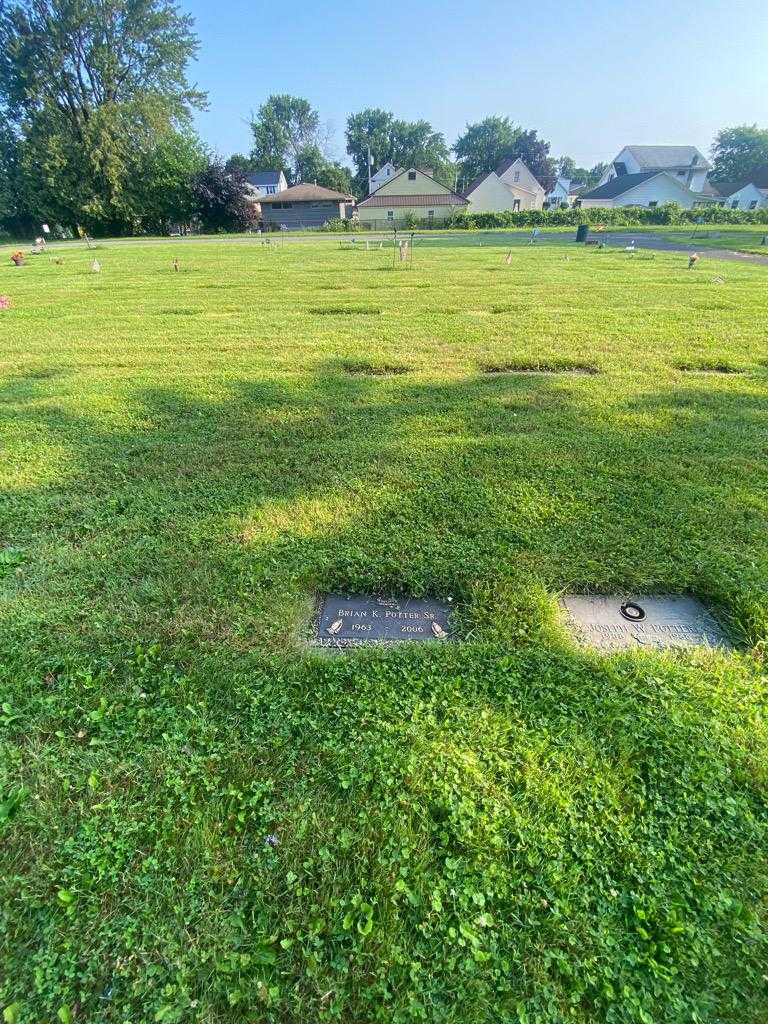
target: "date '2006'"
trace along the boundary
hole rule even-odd
[[[424,634],[424,629],[420,626],[401,626],[401,633],[418,634]],[[372,626],[369,624],[354,623],[352,626],[352,632],[366,632],[371,630]]]

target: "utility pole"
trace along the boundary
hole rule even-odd
[[[371,195],[371,189],[372,183],[371,177],[372,155],[371,157],[370,143],[367,148],[367,158],[368,180],[368,194]]]

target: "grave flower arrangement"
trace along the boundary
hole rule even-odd
[[[17,251],[10,256],[11,260],[17,267],[24,265],[24,255],[22,251]]]
[[[4,295],[0,295],[0,311],[7,310],[11,308],[11,302],[9,297]]]

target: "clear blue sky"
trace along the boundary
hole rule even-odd
[[[707,154],[714,134],[720,127],[753,122],[768,128],[768,0],[542,0],[533,4],[488,0],[451,4],[428,0],[373,0],[367,4],[345,0],[291,4],[260,5],[250,0],[181,0],[181,6],[194,15],[202,49],[192,75],[209,94],[210,110],[197,118],[203,140],[224,156],[251,148],[246,119],[271,92],[286,92],[307,98],[332,127],[335,156],[345,159],[343,133],[346,115],[369,106],[383,107],[408,120],[425,118],[452,143],[465,124],[491,114],[504,114],[525,127],[535,127],[552,145],[552,155],[569,154],[584,166],[611,159],[624,144],[694,144]]]

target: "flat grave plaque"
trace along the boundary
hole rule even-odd
[[[700,646],[732,649],[733,646],[716,620],[701,602],[691,596],[654,594],[629,597],[624,596],[572,595],[562,598],[560,602],[576,636],[584,644],[606,650],[629,648],[690,648]]]
[[[337,649],[411,641],[445,641],[452,637],[448,619],[453,608],[450,603],[430,599],[396,598],[331,593],[319,595],[311,643],[319,647]]]

